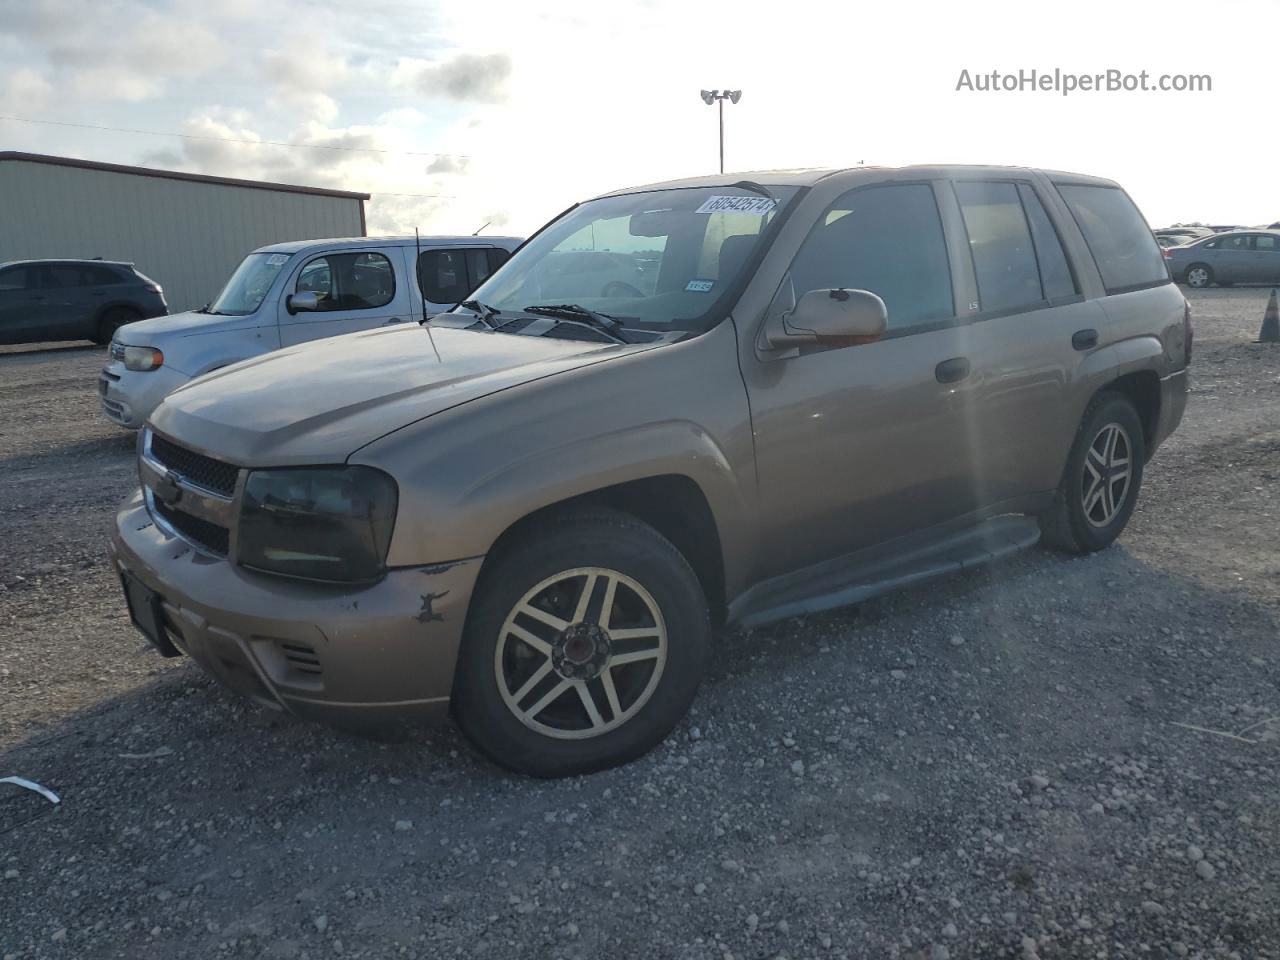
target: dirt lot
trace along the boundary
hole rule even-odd
[[[1035,551],[993,568],[841,612],[720,639],[716,665],[690,719],[653,755],[623,770],[552,784],[510,777],[477,760],[451,727],[399,744],[373,744],[244,704],[185,663],[162,661],[129,626],[103,546],[113,507],[133,485],[132,441],[99,416],[92,384],[103,353],[87,347],[7,348],[0,363],[0,776],[24,775],[60,791],[62,805],[0,785],[0,958],[349,957],[909,957],[913,958],[1280,957],[1280,719],[1280,495],[1280,348],[1254,345],[1267,290],[1193,291],[1197,330],[1194,390],[1183,427],[1151,464],[1137,515],[1118,547],[1084,560]]]

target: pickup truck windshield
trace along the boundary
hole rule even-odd
[[[278,273],[289,261],[292,255],[283,253],[252,253],[245,257],[233,273],[222,291],[208,308],[208,313],[223,315],[249,315],[256,311],[269,291]]]
[[[570,304],[619,319],[631,328],[702,330],[718,319],[715,306],[734,284],[769,228],[798,190],[794,187],[770,187],[767,196],[759,190],[736,187],[704,187],[644,192],[596,199],[578,206],[529,241],[471,296],[505,315],[518,314],[533,305]]]

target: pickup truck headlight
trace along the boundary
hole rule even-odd
[[[161,350],[150,347],[124,346],[123,361],[127,370],[136,371],[149,371],[159,368],[163,363],[164,358]]]
[[[238,536],[237,561],[245,567],[307,579],[334,582],[368,582],[382,576],[397,509],[398,491],[395,481],[387,474],[367,466],[344,467],[286,468],[251,471],[246,481]]]

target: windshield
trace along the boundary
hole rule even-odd
[[[734,283],[770,225],[797,191],[794,187],[770,188],[771,197],[733,186],[655,191],[602,198],[581,204],[531,240],[471,297],[508,315],[539,305],[572,304],[618,318],[630,326],[664,329],[704,329],[712,317],[715,304]]]
[[[269,291],[277,275],[293,255],[284,253],[252,253],[245,257],[233,273],[220,294],[209,306],[208,313],[227,315],[248,315],[256,311]]]

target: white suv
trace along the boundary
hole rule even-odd
[[[259,248],[241,262],[217,298],[201,309],[122,325],[111,342],[109,361],[99,376],[98,387],[104,415],[121,426],[138,429],[167,394],[196,376],[284,347],[384,325],[421,321],[424,316],[452,309],[502,264],[521,241],[517,237],[476,237],[370,238],[314,240],[281,243]],[[416,283],[411,280],[415,258],[418,265]]]

